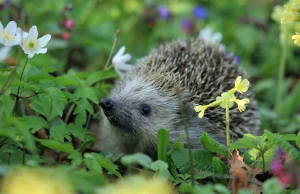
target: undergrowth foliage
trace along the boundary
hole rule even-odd
[[[89,71],[81,71],[75,68],[66,68],[65,72],[56,64],[82,62],[81,47],[91,54],[95,53],[94,48],[111,50],[112,39],[102,44],[92,42],[97,33],[92,32],[83,38],[80,29],[84,28],[89,18],[94,18],[93,23],[102,22],[92,9],[98,6],[96,2],[91,0],[77,10],[77,23],[68,17],[73,7],[69,4],[63,5],[63,11],[57,11],[63,18],[58,34],[48,35],[46,26],[40,25],[20,29],[15,21],[7,22],[7,26],[0,25],[0,62],[0,194],[70,194],[81,193],[85,194],[134,193],[158,193],[162,194],[181,193],[200,193],[233,194],[264,193],[269,194],[300,193],[300,151],[300,132],[296,131],[299,127],[299,117],[296,113],[300,105],[298,100],[300,92],[299,82],[295,82],[289,94],[282,89],[293,81],[279,78],[279,103],[276,99],[276,111],[272,113],[273,104],[265,103],[261,106],[264,131],[261,136],[246,134],[234,142],[230,141],[228,124],[228,145],[221,144],[205,132],[198,138],[204,149],[188,149],[182,142],[183,137],[179,137],[173,145],[169,145],[169,134],[167,129],[159,129],[157,136],[157,161],[142,153],[113,155],[93,148],[99,139],[94,126],[99,123],[99,99],[106,97],[113,86],[113,80],[119,78],[109,63],[109,58],[104,68],[95,68]],[[166,5],[158,5],[159,20],[152,20],[150,11],[141,16],[155,38],[176,38],[180,35],[170,31],[164,22],[175,18],[173,23],[175,27],[178,21],[174,15],[183,13],[182,9],[191,11],[191,17],[182,19],[182,32],[191,34],[195,32],[197,21],[202,21],[211,16],[204,6],[189,7],[177,2],[179,6],[172,9],[174,16]],[[195,106],[196,110],[201,118],[207,108],[220,105],[228,111],[235,101],[241,111],[245,110],[245,104],[250,103],[248,99],[235,99],[234,92],[246,92],[249,82],[240,77],[236,80],[235,88],[208,105]],[[280,8],[272,15],[279,21],[282,16],[285,22],[297,22],[299,17],[298,9],[300,4],[298,0],[291,0],[284,8]],[[244,55],[250,62],[250,57],[256,49],[260,39],[247,40],[243,37],[259,33],[251,28],[243,28],[237,34],[238,43],[247,45]],[[267,78],[257,82],[255,86],[260,100],[271,94],[275,84],[274,80]],[[254,77],[262,76],[264,72],[278,68],[269,66],[277,63],[276,59],[266,57],[260,75],[246,63],[244,64]],[[133,19],[128,19],[133,13],[141,14],[137,7],[141,6],[138,1],[130,1],[132,6],[124,5],[127,11],[126,26],[132,25]],[[47,53],[52,48],[62,48],[70,53],[75,52],[79,57],[63,61],[59,52]],[[127,62],[131,57],[124,55],[125,47],[112,60],[125,64],[127,69],[132,67]],[[49,7],[39,10],[34,3],[28,1],[29,8],[34,9],[33,16],[37,17],[40,12],[47,12]],[[71,32],[75,38],[82,37],[75,45],[60,41],[58,37],[66,41],[71,40]],[[110,26],[100,39],[104,41],[111,36]],[[137,36],[131,34],[131,36],[124,36],[135,46]],[[221,34],[216,32],[213,39],[220,43]],[[299,45],[299,36],[297,32],[293,37],[295,44]],[[288,26],[282,27],[280,35],[286,35]],[[221,10],[225,9],[222,1],[215,1]],[[289,133],[276,133],[281,126]],[[0,10],[12,2],[6,1],[0,5]],[[287,51],[287,45],[282,37],[281,46]],[[14,6],[16,10],[21,12],[22,7]],[[158,29],[151,29],[157,21]],[[283,52],[283,67],[286,58]],[[20,19],[18,25],[25,26]],[[77,33],[71,31],[78,26]],[[84,64],[90,63],[84,58]],[[54,28],[52,20],[49,25]],[[274,120],[274,122],[264,122],[267,120]],[[84,47],[88,43],[93,46]],[[290,67],[297,70],[296,65]],[[131,29],[127,27],[126,29],[131,33]],[[111,13],[118,15],[117,11]],[[148,42],[153,42],[149,37]],[[62,4],[59,0],[58,5]]]

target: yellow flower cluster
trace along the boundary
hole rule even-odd
[[[277,21],[277,19],[280,11],[280,23],[282,24],[286,24],[294,22],[300,20],[300,0],[290,0],[289,2],[282,7],[276,6],[274,9],[272,16],[273,19]],[[294,41],[294,44],[298,46],[300,46],[300,36],[296,31],[296,34],[291,37]]]
[[[48,169],[38,170],[36,169],[22,168],[11,172],[5,177],[2,183],[2,194],[73,194],[75,193],[72,187],[69,183],[66,178],[56,172]]]
[[[99,188],[97,192],[97,194],[172,194],[174,193],[172,187],[165,181],[160,179],[154,178],[148,179],[142,176],[131,176],[133,177],[128,177],[124,179],[120,180],[114,184],[111,184],[104,187]]]
[[[299,20],[300,16],[299,18],[300,4],[300,0],[290,0],[286,5],[285,3],[284,8],[281,15],[281,24],[286,24],[295,21]]]
[[[196,105],[194,108],[195,112],[199,112],[198,116],[200,117],[198,118],[203,118],[205,112],[209,107],[220,106],[223,108],[227,108],[226,107],[230,108],[234,105],[234,101],[238,106],[238,108],[240,112],[244,111],[246,108],[246,106],[245,105],[250,103],[250,101],[248,98],[242,99],[237,99],[235,95],[234,94],[235,92],[244,93],[248,90],[250,82],[246,79],[243,79],[243,81],[241,76],[238,76],[235,81],[235,87],[230,90],[230,91],[222,93],[221,96],[218,96],[215,101],[207,105]]]

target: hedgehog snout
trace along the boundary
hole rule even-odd
[[[111,110],[113,108],[114,102],[113,103],[112,99],[108,98],[103,98],[102,100],[101,98],[100,105],[101,106],[103,110]]]

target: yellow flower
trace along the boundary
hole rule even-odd
[[[225,92],[220,95],[222,96],[218,96],[216,99],[216,101],[220,102],[220,106],[225,109],[227,104],[229,109],[230,108],[233,106],[233,105],[236,98],[234,94],[229,94],[226,92]]]
[[[2,194],[73,194],[75,193],[73,189],[67,180],[56,172],[46,169],[42,170],[23,168],[11,172],[5,176],[2,185]]]
[[[199,118],[203,118],[205,110],[210,106],[204,105],[198,105],[194,107],[195,112],[199,112],[198,116]]]
[[[296,31],[296,35],[293,35],[292,38],[294,40],[294,44],[298,46],[300,46],[300,36]]]
[[[235,102],[237,103],[239,111],[242,112],[246,109],[246,106],[245,105],[251,102],[250,101],[248,98],[244,98],[246,99],[240,99],[242,100],[236,99]]]
[[[236,91],[240,92],[238,93],[243,93],[247,91],[249,87],[250,82],[246,79],[242,80],[242,77],[240,76],[238,76],[235,81],[235,87]]]
[[[299,15],[298,13],[300,9],[300,1],[298,0],[291,0],[290,2],[284,5],[284,11],[282,12],[281,19],[281,24],[286,24],[291,22],[296,21],[299,19]]]
[[[174,192],[170,185],[165,181],[164,180],[151,178],[152,179],[147,179],[141,176],[134,176],[132,177],[128,177],[124,179],[120,179],[119,181],[114,184],[112,184],[102,187],[97,190],[96,194],[173,194]]]

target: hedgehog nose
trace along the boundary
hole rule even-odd
[[[101,98],[100,105],[102,108],[107,110],[112,109],[113,105],[113,101],[109,98],[103,98],[102,100]]]

